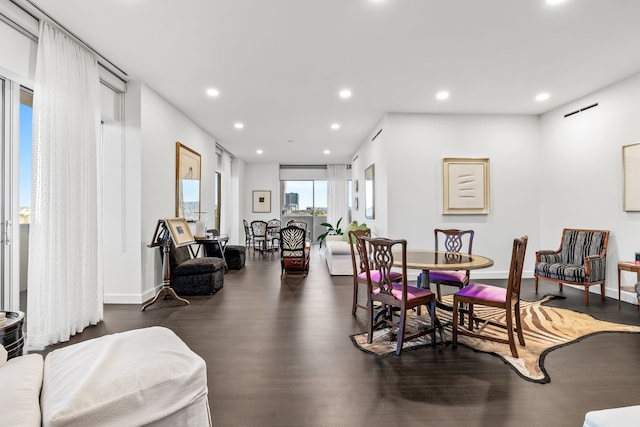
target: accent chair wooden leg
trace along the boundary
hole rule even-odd
[[[587,307],[589,304],[589,286],[585,286],[585,301]]]
[[[537,295],[538,291],[538,278],[536,275],[534,280],[535,288],[535,292]]]
[[[561,292],[563,292],[563,283],[558,283],[560,293]]]
[[[601,287],[601,300],[605,301],[604,300],[606,299],[605,294],[605,284],[604,282],[600,285]]]

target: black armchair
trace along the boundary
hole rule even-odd
[[[213,294],[223,287],[224,279],[224,262],[222,258],[210,257],[192,258],[189,250],[187,246],[177,247],[171,242],[169,255],[170,263],[170,285],[178,295],[208,295]]]

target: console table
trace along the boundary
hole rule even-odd
[[[21,356],[23,352],[24,340],[23,330],[24,312],[2,311],[6,316],[6,323],[0,324],[0,344],[3,345],[7,352],[7,358],[10,359],[14,357]]]
[[[622,261],[618,263],[618,291],[619,309],[621,306],[621,290],[623,290],[636,293],[634,286],[621,286],[621,271],[627,271],[636,273],[636,281],[640,283],[640,263],[636,263],[632,261]],[[638,309],[640,310],[640,299],[639,301]]]

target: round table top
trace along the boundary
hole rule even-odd
[[[471,270],[491,267],[494,261],[489,258],[474,254],[468,254],[452,252],[429,250],[419,250],[407,249],[407,268],[411,269],[430,270]],[[402,266],[402,253],[394,251],[394,266]]]

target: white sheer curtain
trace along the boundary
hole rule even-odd
[[[327,165],[328,206],[327,217],[327,221],[334,226],[340,218],[342,218],[341,227],[344,228],[348,223],[348,186],[347,186],[349,175],[346,165]]]
[[[103,317],[102,233],[100,163],[100,87],[97,61],[88,51],[64,34],[46,23],[41,22],[37,52],[33,110],[32,199],[29,249],[27,325],[27,348],[35,349],[66,340],[89,325],[98,323]]]
[[[224,234],[230,234],[234,229],[233,213],[232,180],[232,175],[231,170],[232,166],[231,157],[227,151],[223,151],[222,156],[222,180],[221,184],[222,189],[221,212],[220,232]]]

